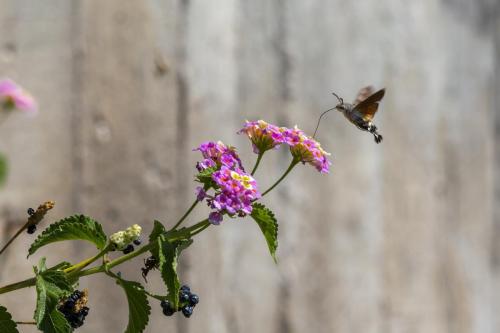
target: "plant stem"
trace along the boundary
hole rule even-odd
[[[191,237],[201,232],[207,228],[212,224],[207,221],[205,221],[203,226],[202,226],[197,230],[190,233],[190,235]]]
[[[291,171],[300,161],[294,157],[288,168],[282,176],[269,188],[261,195],[264,196],[276,187]]]
[[[259,152],[257,159],[253,168],[251,172],[252,177],[253,176],[257,169],[263,156],[265,152],[265,151],[263,152]]]
[[[31,287],[35,285],[36,280],[35,278],[31,278],[25,280],[8,285],[0,288],[0,294],[6,293],[20,289]]]
[[[3,247],[0,251],[0,255],[3,254],[3,253],[11,244],[23,231],[27,229],[27,228],[30,223],[29,219],[16,233],[13,237],[11,237],[7,243]]]
[[[179,220],[174,226],[171,230],[175,230],[187,217],[195,207],[198,203],[200,201],[196,200],[195,200],[188,210],[186,212]]]
[[[92,257],[84,260],[79,263],[72,266],[63,270],[64,273],[71,273],[73,276],[75,272],[81,271],[84,268],[91,264],[109,252],[112,246],[111,244],[107,244],[99,253]]]
[[[36,325],[36,322],[32,321],[16,321],[15,323],[19,325]]]
[[[105,264],[84,270],[82,269],[109,251],[104,249],[95,256],[68,268],[65,271],[69,276],[77,278],[104,272],[110,269],[134,258],[148,251],[153,247],[154,243],[149,243],[128,254],[122,256]],[[208,227],[210,224],[206,218],[190,227],[179,230],[168,232],[166,234],[168,241],[192,237]],[[34,286],[36,282],[36,278],[31,278],[8,285],[0,288],[0,294],[1,294],[25,288]],[[79,270],[75,270],[76,267]]]

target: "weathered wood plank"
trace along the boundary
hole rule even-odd
[[[176,2],[155,2],[87,1],[82,4],[81,15],[83,51],[82,70],[82,137],[83,155],[81,201],[82,209],[104,223],[106,230],[113,232],[135,223],[145,226],[144,234],[149,232],[154,218],[171,224],[177,215],[176,206],[176,135],[177,82],[174,74],[158,72],[157,63],[159,56],[173,69],[176,65],[176,15],[178,11]],[[126,324],[123,320],[126,316],[127,306],[108,306],[112,304],[126,304],[122,291],[106,278],[97,278],[100,284],[96,287],[94,281],[89,281],[87,285],[92,285],[94,318],[86,327],[91,331],[115,331]],[[165,329],[174,330],[175,321],[167,320],[160,315],[161,309],[158,302],[152,302],[154,316],[149,330],[153,332]],[[142,263],[140,259],[120,269],[127,278],[140,278],[140,267]],[[158,283],[151,283],[158,288]]]
[[[5,0],[0,2],[0,77],[8,76],[22,84],[38,99],[40,110],[39,117],[30,119],[20,114],[14,115],[3,124],[0,131],[0,150],[8,154],[11,167],[7,186],[0,190],[1,211],[10,213],[0,217],[0,230],[7,226],[9,230],[2,234],[2,243],[14,232],[25,222],[27,208],[38,204],[48,199],[56,200],[56,208],[47,217],[45,224],[72,213],[71,197],[73,172],[71,167],[72,153],[71,141],[72,73],[72,56],[71,43],[72,39],[71,4],[65,1],[32,2],[28,1],[9,1]],[[62,244],[57,252],[49,248],[42,250],[26,262],[27,247],[34,237],[22,234],[0,260],[1,269],[0,277],[1,285],[31,276],[33,272],[31,266],[36,264],[40,257],[50,255],[49,264],[64,258],[63,253],[72,253],[69,244]],[[2,295],[1,303],[7,306],[16,320],[31,320],[35,302],[34,294],[31,288],[11,294]],[[22,332],[35,332],[29,327],[24,327]],[[42,224],[38,230],[44,229]]]

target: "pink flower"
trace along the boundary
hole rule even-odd
[[[281,128],[275,125],[267,123],[263,120],[259,120],[257,121],[246,121],[245,126],[237,133],[245,133],[252,142],[254,152],[258,154],[274,148],[278,148],[280,144],[284,143],[285,139],[283,133],[287,128]]]
[[[326,157],[331,154],[324,151],[318,142],[312,138],[305,135],[305,133],[296,126],[293,128],[279,127],[261,120],[257,121],[246,121],[245,126],[237,133],[245,133],[251,141],[254,149],[254,153],[261,153],[273,148],[277,148],[282,144],[287,144],[290,148],[293,157],[302,162],[313,165],[316,169],[322,173],[328,173],[331,163]]]
[[[319,142],[312,138],[305,135],[303,131],[298,129],[296,125],[293,129],[289,129],[285,135],[287,138],[287,142],[290,146],[290,150],[293,156],[302,162],[307,163],[315,167],[320,173],[328,173],[331,162],[327,158],[330,154],[323,150]]]
[[[37,109],[36,103],[32,96],[27,93],[23,89],[10,79],[0,79],[0,109],[7,110],[11,110],[16,109],[27,112],[32,113],[36,113]]]

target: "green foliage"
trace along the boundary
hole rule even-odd
[[[155,222],[154,228],[150,236],[150,242],[155,244],[154,245],[151,250],[152,255],[158,259],[159,263],[159,268],[163,280],[168,290],[167,299],[175,309],[178,305],[178,295],[180,287],[180,282],[177,273],[178,258],[182,250],[188,247],[192,243],[192,239],[180,239],[171,242],[167,241],[164,227],[160,222],[156,221]]]
[[[41,331],[47,333],[69,333],[73,332],[73,330],[68,322],[65,318],[63,314],[56,309],[55,309],[45,316],[38,326]]]
[[[107,238],[103,231],[102,226],[97,222],[89,217],[82,215],[75,215],[59,221],[50,225],[38,236],[29,249],[29,256],[36,252],[40,248],[48,244],[66,240],[85,240],[95,244],[99,250],[103,249],[107,242]]]
[[[0,188],[5,182],[7,177],[8,167],[7,159],[4,155],[0,153]]]
[[[267,208],[263,204],[257,203],[253,203],[253,209],[251,215],[253,219],[257,222],[264,236],[268,246],[271,255],[274,261],[277,263],[276,252],[278,245],[278,224],[273,212]]]
[[[128,281],[121,279],[117,279],[117,283],[124,289],[127,298],[129,310],[129,321],[125,333],[142,333],[148,323],[151,310],[144,288],[140,283],[132,281]]]
[[[212,179],[211,177],[213,172],[217,171],[217,167],[210,167],[198,173],[196,177],[196,180],[204,185],[205,190],[209,189],[210,187],[214,187],[215,183]]]
[[[62,314],[57,310],[57,306],[61,298],[65,297],[71,293],[73,289],[71,285],[67,280],[64,273],[62,271],[54,270],[46,270],[45,263],[45,258],[41,259],[38,269],[35,269],[36,275],[36,285],[37,297],[36,308],[34,316],[38,328],[42,331],[48,333],[62,333],[71,332],[71,327]]]
[[[166,231],[165,228],[162,223],[156,220],[155,219],[153,229],[149,237],[149,241],[152,242],[156,241],[158,237]]]
[[[0,307],[0,332],[5,333],[18,333],[17,326],[17,325],[12,319],[12,317],[5,307],[1,306]]]

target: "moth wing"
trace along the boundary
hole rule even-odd
[[[362,116],[364,121],[371,121],[378,109],[380,100],[384,97],[385,89],[382,89],[371,95],[362,101],[355,105],[355,110],[359,112]]]
[[[365,100],[374,93],[374,87],[372,86],[367,86],[361,89],[360,89],[357,95],[355,101],[354,99],[353,105],[356,105]]]

